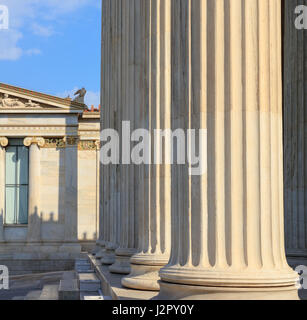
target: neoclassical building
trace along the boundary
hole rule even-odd
[[[303,263],[307,254],[305,190],[306,137],[305,122],[306,94],[306,62],[305,45],[306,31],[294,29],[295,8],[299,3],[307,5],[306,1],[278,0],[102,0],[102,128],[113,128],[120,132],[122,121],[130,121],[132,129],[145,128],[151,132],[155,129],[204,129],[207,137],[201,146],[207,152],[203,162],[205,173],[196,177],[189,174],[190,164],[120,165],[113,164],[102,166],[100,201],[101,224],[98,244],[100,248],[96,255],[102,265],[109,265],[109,272],[123,274],[122,286],[127,288],[160,291],[158,298],[165,299],[297,299],[297,285],[298,275],[288,264],[293,266]],[[163,154],[168,155],[172,152],[169,144],[162,143]]]
[[[0,83],[0,262],[9,267],[11,273],[21,273],[29,271],[51,271],[72,268],[74,259],[78,257],[82,250],[90,250],[96,242],[99,225],[99,161],[100,115],[99,111],[89,112],[85,106],[77,102],[23,89]]]

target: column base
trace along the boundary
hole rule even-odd
[[[162,266],[156,266],[144,265],[132,264],[131,262],[131,273],[127,277],[123,278],[121,282],[124,287],[134,289],[153,291],[158,291],[161,289],[158,283],[159,279],[160,281],[159,272]]]
[[[299,300],[298,293],[297,286],[264,288],[242,288],[220,287],[216,287],[194,286],[170,283],[163,281],[159,281],[160,289],[160,294],[152,300]]]
[[[131,270],[130,259],[135,253],[137,249],[127,248],[119,248],[114,252],[116,253],[115,262],[112,266],[109,267],[109,271],[112,273],[122,274],[126,275],[130,274]]]
[[[106,250],[105,248],[100,250],[95,254],[95,256],[98,260],[99,259],[103,258],[105,254]]]
[[[128,275],[131,271],[130,261],[130,257],[128,256],[120,256],[116,255],[115,259],[115,263],[109,267],[109,271],[112,273]]]
[[[100,261],[101,261],[101,264],[106,265],[111,265],[115,263],[115,250],[113,249],[109,249],[107,248],[104,253],[103,256]]]

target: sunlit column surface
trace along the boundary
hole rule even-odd
[[[189,176],[189,165],[173,166],[172,173],[172,249],[169,264],[159,272],[162,279],[160,298],[177,299],[297,299],[297,291],[295,284],[298,275],[287,265],[284,246],[283,199],[282,104],[281,45],[281,0],[186,0],[172,6],[173,31],[172,36],[173,95],[172,100],[172,127],[199,128],[207,130],[206,155],[202,164],[208,169],[202,176]]]

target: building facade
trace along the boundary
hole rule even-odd
[[[99,178],[99,158],[100,112],[86,112],[84,106],[69,99],[63,99],[19,88],[0,83],[0,142],[1,146],[0,177],[0,262],[10,267],[11,272],[59,270],[73,266],[73,259],[79,256],[82,250],[88,250],[92,248],[97,238],[99,223],[98,198]]]

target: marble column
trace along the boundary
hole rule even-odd
[[[135,24],[134,44],[136,52],[135,71],[135,105],[137,109],[135,115],[135,121],[137,128],[144,128],[149,130],[153,138],[156,129],[171,129],[171,123],[170,113],[171,105],[171,0],[141,1],[143,0],[134,1],[135,7],[134,19],[130,18],[129,23]],[[170,251],[170,203],[171,199],[170,188],[170,165],[161,164],[153,165],[144,164],[136,165],[138,190],[136,208],[138,214],[139,228],[139,241],[138,252],[131,257],[131,273],[126,277],[122,279],[122,285],[129,288],[145,290],[159,290],[159,270],[168,262]],[[161,156],[167,154],[169,150],[169,146],[162,143],[162,139],[152,140],[150,154],[144,155],[153,161],[155,148]]]
[[[205,171],[200,175],[190,175],[191,165],[174,165],[172,169],[172,248],[169,263],[160,272],[161,299],[298,299],[296,284],[298,276],[287,264],[284,245],[283,195],[282,101],[281,44],[281,0],[181,0],[179,6],[174,0],[172,10],[173,29],[172,36],[173,93],[172,100],[172,128],[202,129],[201,162]]]
[[[4,223],[5,203],[5,179],[6,181],[5,174],[5,165],[6,159],[5,148],[8,144],[8,139],[5,137],[0,137],[0,242],[5,240],[4,239],[4,227],[3,229]]]
[[[119,87],[120,80],[119,73],[120,68],[119,51],[120,36],[119,9],[120,5],[119,0],[105,0],[102,5],[105,6],[105,13],[103,19],[103,23],[105,23],[102,40],[106,47],[108,54],[103,57],[103,78],[104,76],[102,99],[104,100],[102,104],[105,110],[102,120],[102,125],[105,129],[109,128],[118,130],[119,126],[118,120],[119,116],[118,112],[119,108],[118,101],[120,92]],[[104,253],[101,259],[101,263],[107,265],[112,265],[115,261],[115,251],[118,247],[119,241],[119,220],[118,218],[120,210],[119,205],[119,165],[114,163],[106,165],[102,169],[106,178],[106,187],[107,191],[105,208],[106,212],[106,226],[108,229],[108,237]]]
[[[40,200],[40,178],[41,174],[40,169],[40,148],[45,145],[45,139],[40,137],[28,137],[24,139],[24,145],[29,148],[29,182],[28,193],[29,191],[28,200],[28,225],[27,242],[37,242],[41,240],[41,223]]]
[[[289,263],[294,267],[307,264],[307,209],[306,205],[307,191],[307,118],[306,110],[307,106],[306,94],[307,78],[307,71],[306,67],[307,59],[307,53],[306,49],[307,41],[307,35],[306,30],[297,30],[295,27],[295,20],[299,15],[294,14],[296,6],[301,5],[307,6],[307,0],[293,1],[285,0],[284,37],[284,195],[285,217],[286,251]]]
[[[131,158],[130,151],[127,147],[126,139],[130,139],[129,134],[121,140],[122,146],[121,150],[122,155],[125,159],[124,163],[120,166],[120,202],[119,233],[120,237],[119,246],[116,250],[116,262],[108,268],[112,273],[129,274],[131,270],[130,263],[131,256],[136,253],[137,243],[137,230],[138,224],[135,206],[135,197],[134,170],[134,165],[129,163]],[[120,119],[126,122],[123,129],[129,132],[134,126],[134,111],[135,107],[134,102],[134,70],[135,50],[131,43],[134,43],[134,23],[129,23],[129,19],[134,20],[135,2],[122,2],[121,6],[122,16],[121,26],[122,30],[121,35],[121,67],[120,82],[121,86],[120,95],[121,99],[120,108]],[[122,128],[118,131],[122,136]]]

